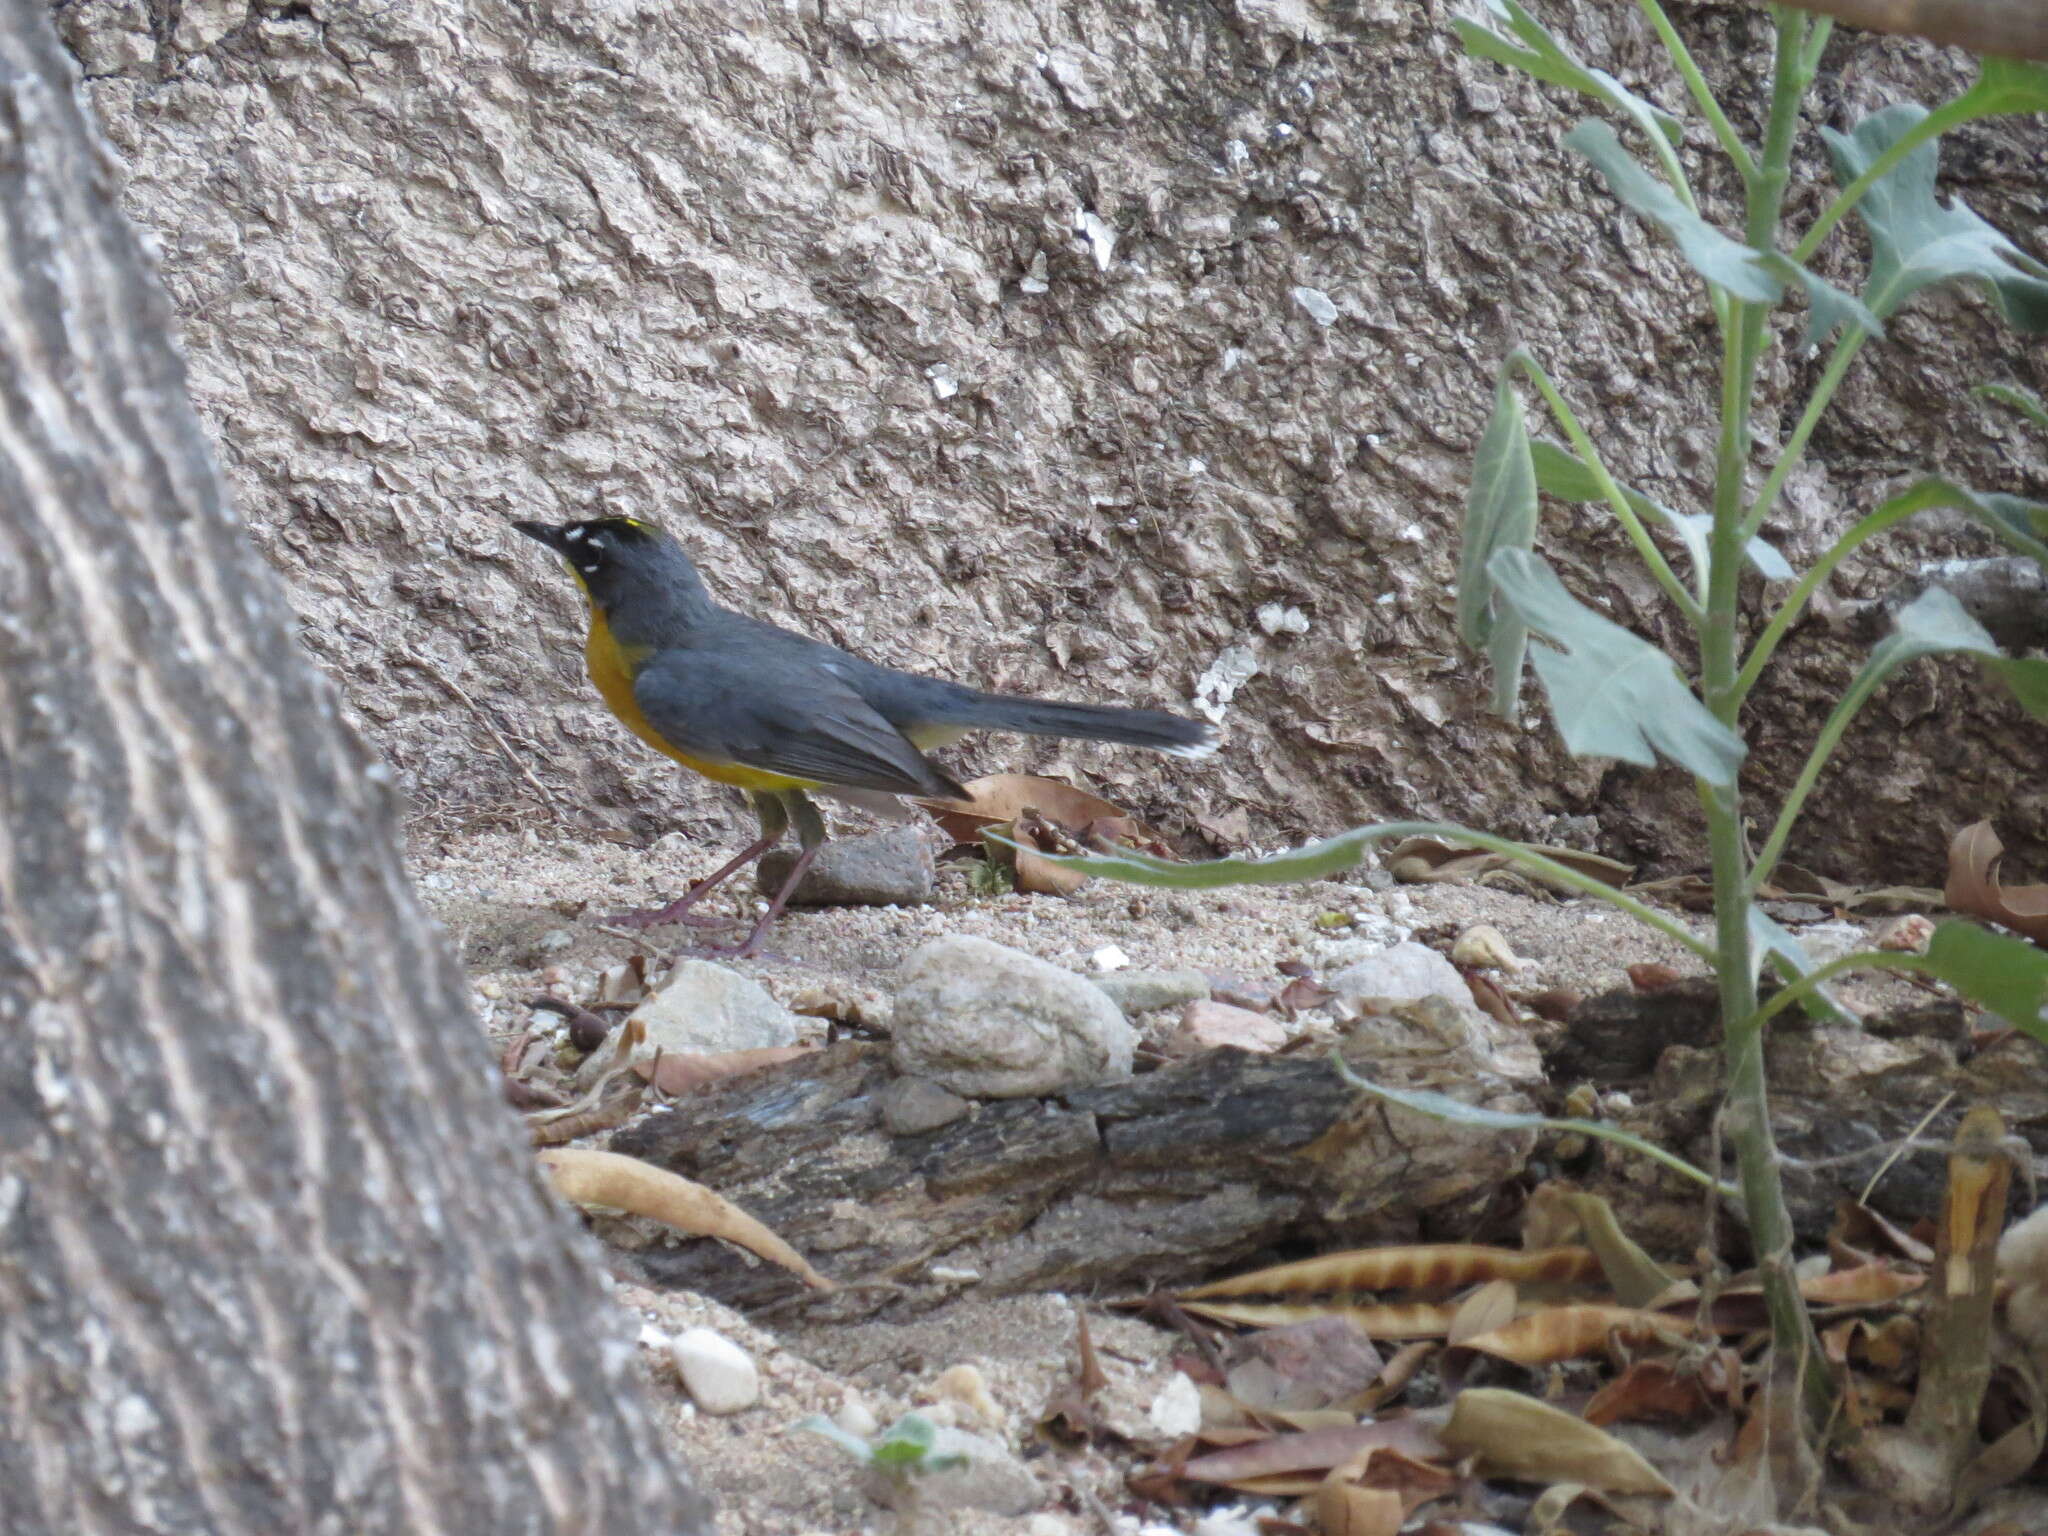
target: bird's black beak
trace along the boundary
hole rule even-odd
[[[562,528],[534,521],[515,521],[513,525],[517,531],[541,543],[558,554],[566,555],[566,548]]]

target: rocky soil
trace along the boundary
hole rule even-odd
[[[842,1451],[793,1424],[816,1413],[867,1434],[910,1408],[980,1439],[996,1491],[975,1482],[932,1528],[1002,1536],[1057,1536],[1102,1531],[1249,1536],[1257,1510],[1225,1498],[1212,1508],[1137,1516],[1123,1479],[1182,1432],[1170,1333],[1099,1305],[1114,1296],[1006,1288],[955,1252],[905,1278],[886,1303],[793,1299],[743,1315],[702,1294],[649,1286],[647,1275],[710,1244],[682,1242],[639,1221],[597,1223],[611,1247],[620,1301],[677,1442],[721,1506],[720,1529],[729,1536],[893,1530]],[[945,865],[929,906],[799,910],[776,931],[772,956],[732,965],[784,1006],[832,998],[885,1028],[904,957],[937,935],[965,935],[1006,945],[1085,977],[1112,978],[1136,968],[1203,971],[1223,990],[1279,982],[1282,961],[1323,979],[1414,935],[1445,949],[1478,922],[1493,926],[1520,962],[1499,976],[1516,990],[1627,991],[1629,965],[1698,969],[1679,946],[1585,904],[1485,886],[1395,886],[1373,868],[1346,882],[1182,895],[1092,883],[1071,899],[977,894],[963,868]],[[675,947],[693,937],[671,928],[638,935],[604,925],[602,914],[672,896],[717,856],[673,837],[646,851],[535,830],[416,840],[414,863],[424,894],[465,955],[482,1021],[498,1043],[526,1028],[559,1042],[562,1022],[526,1004],[537,991],[583,1001],[597,996],[607,972],[642,954],[657,981]],[[706,1325],[745,1348],[759,1375],[758,1399],[734,1415],[710,1415],[694,1405],[669,1354],[676,1335]],[[1076,1369],[1076,1311],[1084,1306],[1111,1380],[1101,1408],[1115,1435],[1091,1448],[1040,1437],[1036,1427]],[[1863,1073],[1916,1119],[1923,1105],[1892,1043],[1845,1036],[1831,1047],[1832,1092],[1845,1104]],[[1635,1208],[1671,1218],[1645,1238],[1684,1250],[1699,1234],[1697,1198],[1667,1193]],[[1286,1038],[1321,1052],[1339,1027],[1325,1007],[1268,1016]],[[1877,979],[1844,999],[1875,1014],[1927,1000],[1901,980]],[[1137,1015],[1141,1055],[1169,1050],[1180,1011]],[[1874,924],[1828,920],[1802,929],[1813,947],[1862,941]],[[1513,1240],[1509,1204],[1490,1220],[1475,1207],[1455,1236]],[[1004,1498],[1002,1478],[1027,1475],[1032,1506],[979,1507]],[[1198,1257],[1160,1266],[1156,1283],[1180,1283],[1205,1273]],[[2022,1084],[2044,1101],[2039,1062],[2014,1060]],[[831,1025],[799,1014],[797,1033],[819,1041]],[[1939,1155],[1910,1154],[1903,1165],[1939,1170]],[[1544,1092],[1529,1049],[1522,1081]],[[795,1167],[787,1181],[800,1188],[816,1170]],[[1284,1233],[1265,1256],[1294,1254]],[[1555,1155],[1538,1151],[1531,1176]]]

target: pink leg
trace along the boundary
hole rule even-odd
[[[609,916],[605,922],[634,929],[642,929],[674,923],[703,927],[729,926],[729,920],[691,915],[691,908],[717,886],[734,874],[760,858],[780,840],[782,833],[779,828],[773,835],[765,835],[749,846],[711,875],[693,884],[685,895],[664,907],[633,910]]]
[[[822,847],[821,843],[804,849],[778,892],[745,940],[737,946],[703,947],[689,952],[693,954],[737,959],[753,957],[761,952],[761,943],[770,927],[782,913],[788,900]]]

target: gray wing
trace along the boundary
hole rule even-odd
[[[657,734],[690,756],[839,786],[913,795],[959,797],[965,793],[844,682],[806,660],[756,651],[746,655],[684,646],[668,649],[642,667],[634,682],[635,701]]]

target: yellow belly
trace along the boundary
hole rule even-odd
[[[586,644],[586,663],[591,680],[612,712],[642,741],[700,775],[753,792],[814,788],[819,782],[691,755],[662,738],[638,707],[633,688],[633,672],[646,652],[631,653],[617,643],[599,611],[593,607]]]

